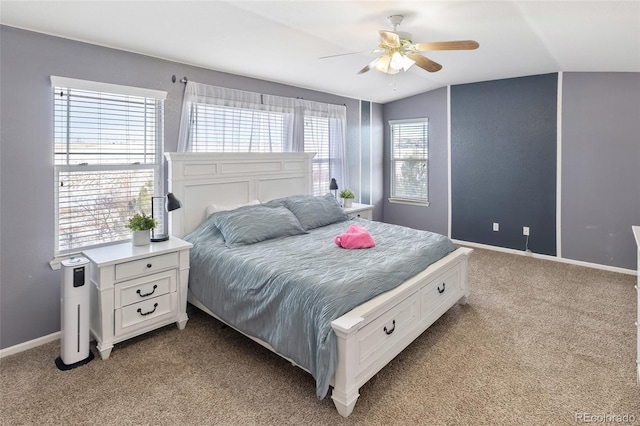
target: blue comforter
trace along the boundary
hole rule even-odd
[[[232,248],[226,247],[221,233],[216,227],[206,222],[185,238],[195,245],[191,251],[189,285],[191,291],[201,302],[224,321],[247,334],[267,342],[279,353],[289,358],[309,371],[316,380],[317,398],[325,398],[337,361],[337,345],[331,322],[362,303],[397,286],[457,248],[446,236],[394,225],[358,219],[316,228],[307,234],[269,240],[249,245]],[[375,248],[356,250],[341,249],[333,241],[335,236],[344,233],[354,221],[363,226],[372,234],[376,244]]]

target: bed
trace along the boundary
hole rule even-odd
[[[168,153],[169,189],[185,206],[170,213],[169,228],[172,235],[193,241],[188,298],[189,302],[312,374],[316,380],[316,393],[321,399],[332,386],[331,397],[340,415],[346,417],[352,412],[359,395],[359,388],[456,303],[465,303],[468,296],[467,268],[470,249],[456,247],[444,236],[356,218],[332,219],[331,223],[309,222],[296,209],[298,200],[309,201],[313,154],[305,153]],[[344,250],[333,244],[333,238],[351,224],[358,224],[368,229],[376,240],[375,250]],[[254,233],[237,227],[238,215],[256,224],[256,232],[276,232],[282,223],[287,233],[252,244],[242,239]],[[213,206],[235,206],[249,203],[258,199],[264,204],[206,216]],[[327,197],[318,197],[310,201],[324,203],[332,214],[339,216]],[[406,241],[411,238],[411,251],[392,242],[399,236]],[[318,301],[320,307],[312,308],[306,300]],[[395,260],[410,261],[401,267],[396,267]],[[320,287],[320,281],[329,286],[329,290]],[[258,225],[264,219],[270,226]]]

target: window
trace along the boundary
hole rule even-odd
[[[323,195],[329,192],[329,186],[331,177],[330,170],[329,135],[329,119],[324,117],[304,116],[304,148],[305,152],[316,152],[312,162],[313,188],[313,195]]]
[[[316,152],[313,162],[313,195],[328,194],[330,178],[335,178],[343,187],[347,185],[343,167],[343,157],[346,134],[346,106],[334,105],[294,98],[288,98],[214,86],[188,81],[185,90],[178,144],[178,151],[206,152]]]
[[[283,152],[285,143],[286,114],[277,112],[264,111],[253,109],[197,103],[193,107],[192,128],[190,146],[192,152]]]
[[[390,121],[391,149],[391,194],[390,201],[428,205],[428,119],[401,120]]]
[[[55,255],[59,256],[86,248],[124,240],[130,238],[130,230],[126,227],[129,217],[140,211],[150,214],[152,196],[161,194],[163,182],[163,107],[165,92],[77,80],[51,76],[54,93],[55,245]]]

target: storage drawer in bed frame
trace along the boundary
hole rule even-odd
[[[461,279],[461,265],[459,264],[440,273],[435,277],[417,286],[418,288],[407,297],[393,304],[383,312],[367,321],[363,321],[357,332],[357,346],[358,358],[357,370],[359,375],[372,377],[375,372],[368,371],[370,367],[374,366],[380,355],[388,352],[390,360],[396,355],[398,346],[404,340],[412,341],[450,308],[454,304],[465,295]]]
[[[334,387],[332,398],[341,415],[348,417],[359,395],[358,389],[454,305],[459,302],[465,303],[469,292],[467,281],[468,255],[473,251],[467,248],[458,250],[444,259],[435,263],[427,269],[398,287],[371,300],[332,322],[332,326],[338,339],[338,365],[332,383]]]

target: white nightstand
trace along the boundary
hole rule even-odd
[[[167,241],[151,243],[145,246],[135,246],[130,242],[83,251],[83,255],[90,260],[91,292],[91,332],[97,340],[97,348],[103,360],[109,357],[114,344],[171,323],[175,321],[179,329],[183,329],[188,319],[186,312],[187,288],[189,269],[189,251],[193,244],[173,237]]]
[[[372,213],[374,206],[366,204],[352,203],[352,207],[348,208],[343,208],[345,212],[348,216],[353,217],[358,217],[369,220],[372,220]]]

